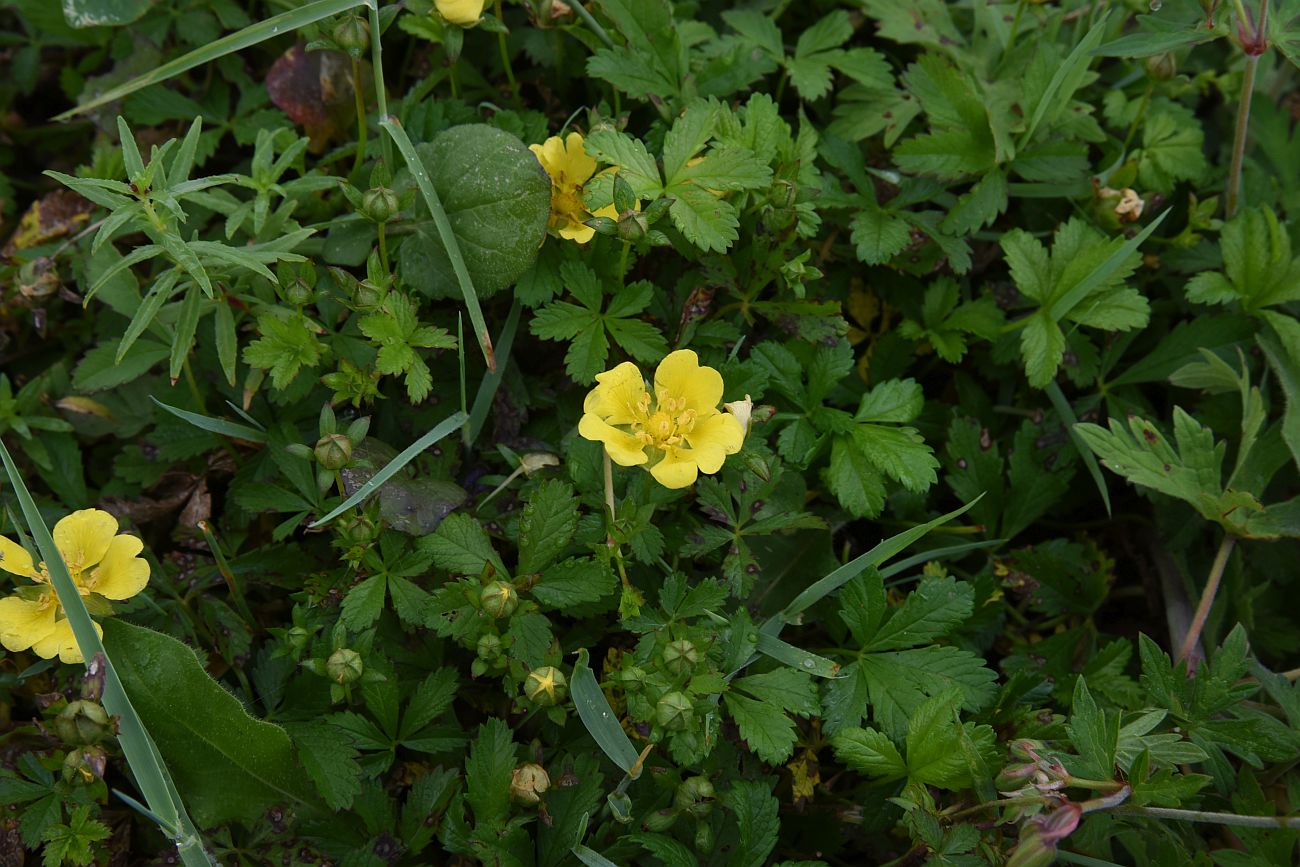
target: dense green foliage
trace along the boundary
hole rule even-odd
[[[0,550],[0,850],[53,865],[177,863],[263,864],[718,865],[1266,865],[1295,863],[1300,804],[1300,569],[1300,99],[1300,1],[960,0],[405,0],[0,0],[0,213],[8,240],[0,264],[0,534],[14,542]],[[623,453],[592,440],[596,377],[630,361],[647,377],[682,348],[722,375],[700,424],[748,426],[742,446],[680,487],[627,462],[698,422],[664,393]],[[58,520],[96,507],[143,541],[151,579],[143,592],[101,593]],[[87,667],[44,654],[25,611],[65,611]],[[50,569],[23,577],[21,545]]]

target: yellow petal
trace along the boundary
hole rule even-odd
[[[638,367],[631,362],[624,362],[614,368],[596,375],[597,385],[588,394],[584,402],[584,412],[596,415],[613,425],[627,425],[642,419],[642,401],[646,394],[644,379]]]
[[[12,596],[0,599],[0,644],[12,652],[26,650],[45,638],[54,629],[57,606],[50,590],[40,601],[30,601],[17,596]],[[41,654],[49,659],[52,654]]]
[[[596,161],[586,154],[583,137],[580,133],[572,132],[567,137],[565,141],[566,158],[564,168],[564,177],[566,181],[575,185],[581,185],[591,178],[596,169]]]
[[[698,474],[698,467],[690,450],[671,448],[666,451],[664,457],[650,469],[652,476],[662,485],[671,489],[678,489],[687,487],[694,483]]]
[[[560,237],[568,240],[572,240],[579,244],[584,244],[588,243],[593,239],[595,232],[592,228],[579,221],[569,219],[566,224],[561,226],[558,230]]]
[[[77,644],[69,622],[65,617],[55,622],[51,631],[45,638],[33,645],[33,651],[44,658],[51,658],[57,655],[63,663],[82,663],[84,658]],[[99,624],[92,622],[96,632],[102,639],[103,631]]]
[[[643,464],[648,460],[643,443],[633,435],[612,427],[596,415],[588,413],[581,418],[578,428],[580,435],[589,440],[604,443],[606,452],[614,462],[622,466],[635,466]]]
[[[74,575],[98,563],[105,555],[118,529],[118,522],[110,513],[97,509],[86,509],[74,512],[61,519],[53,528],[53,537],[56,545],[69,569]]]
[[[554,182],[560,171],[564,156],[564,148],[563,141],[557,136],[549,137],[542,145],[531,145],[530,149],[536,154],[541,165]]]
[[[110,599],[121,600],[127,599],[139,593],[147,584],[150,576],[150,567],[147,561],[138,556],[143,547],[142,542],[134,536],[123,534],[114,538],[105,556],[88,580],[83,581],[85,588]]]
[[[685,400],[685,409],[692,409],[701,416],[711,413],[716,410],[724,390],[721,374],[715,369],[699,365],[696,353],[691,350],[678,350],[671,353],[660,362],[655,374],[655,391],[658,404],[662,409],[668,399]]]
[[[18,544],[5,537],[0,536],[0,569],[15,575],[35,578],[36,574],[31,556]]]
[[[693,429],[686,437],[700,470],[707,474],[717,473],[725,460],[726,456],[738,452],[743,444],[744,430],[737,418],[729,413],[718,413],[697,421]]]

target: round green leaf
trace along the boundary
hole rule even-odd
[[[515,136],[484,124],[454,126],[417,148],[446,212],[479,298],[487,297],[515,283],[532,266],[545,235],[550,206],[550,180],[531,151]],[[413,232],[402,245],[399,257],[400,274],[415,288],[435,298],[461,296],[449,258],[430,216],[422,205]]]

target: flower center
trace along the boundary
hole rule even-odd
[[[655,412],[650,413],[650,400],[648,395],[644,395],[638,408],[644,421],[633,422],[633,433],[645,444],[666,450],[670,447],[680,445],[693,428],[696,420],[696,411],[685,408],[685,399],[666,398],[657,408]]]

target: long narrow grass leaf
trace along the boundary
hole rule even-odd
[[[791,667],[815,676],[825,678],[837,678],[840,667],[837,663],[788,643],[772,635],[759,632],[756,647],[758,652]]]
[[[486,372],[477,392],[474,402],[470,410],[467,431],[466,445],[472,446],[484,425],[496,394],[504,377],[505,368],[508,363],[522,308],[521,303],[516,299],[511,308],[495,348],[498,359],[497,370]]]
[[[1047,311],[1054,321],[1058,322],[1089,294],[1099,286],[1148,238],[1170,213],[1171,207],[1163,212],[1140,232],[1114,251],[1111,255],[1064,295],[1056,300]]]
[[[804,590],[770,621],[786,623],[870,567],[877,566],[905,549],[933,529],[961,515],[974,506],[982,498],[983,494],[958,509],[884,540],[870,550],[836,569]]]
[[[496,367],[491,338],[486,326],[475,289],[450,222],[429,174],[409,138],[395,117],[389,116],[379,124],[392,138],[406,162],[421,192],[457,278],[471,323],[489,371],[494,371]]]
[[[152,397],[150,398],[156,405],[179,418],[188,422],[201,429],[217,434],[254,443],[265,443],[266,437],[263,432],[248,426],[177,408]]]
[[[466,413],[457,411],[414,442],[381,469],[342,503],[323,517],[309,525],[314,528],[325,524],[363,501],[422,452],[463,425],[467,419]]]
[[[888,578],[919,565],[932,561],[938,561],[959,557],[970,552],[995,547],[1007,541],[1006,539],[993,539],[958,544],[924,551],[893,564],[880,570],[882,578]]]
[[[105,649],[89,612],[53,538],[7,449],[0,440],[0,458],[12,488],[83,658],[87,660],[103,659],[105,677],[103,699],[104,708],[118,719],[118,741],[150,811],[160,819],[160,825],[179,830],[178,838],[198,838],[181,802],[173,796],[165,766],[161,763]],[[213,864],[201,846],[187,847],[182,852],[185,865]]]
[[[241,30],[206,44],[191,52],[161,65],[146,73],[109,90],[87,102],[55,116],[54,120],[65,120],[122,98],[138,90],[163,81],[201,65],[292,31],[336,14],[365,4],[366,0],[316,0],[303,6],[263,20]]]
[[[589,666],[587,650],[583,649],[578,651],[578,661],[574,667],[571,683],[571,695],[580,719],[599,747],[618,767],[630,775],[638,760],[638,752],[626,734],[600,688]]]
[[[1105,477],[1093,452],[1082,440],[1075,430],[1078,420],[1070,403],[1065,397],[1056,382],[1051,382],[1045,391],[1069,433],[1071,441],[1098,489],[1108,516],[1111,514],[1111,505]]]

